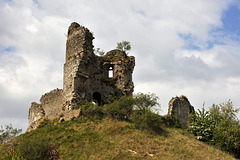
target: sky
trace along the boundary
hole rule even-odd
[[[134,93],[155,93],[159,98],[161,116],[167,114],[168,108],[168,103],[172,97],[186,95],[196,110],[202,108],[205,102],[205,109],[215,104],[226,102],[230,99],[236,108],[240,107],[240,0],[234,0],[120,0],[50,0],[0,0],[0,126],[12,124],[14,128],[22,128],[24,132],[28,125],[28,110],[32,102],[38,102],[43,94],[57,88],[63,88],[63,67],[65,60],[65,50],[67,29],[72,22],[76,22],[86,27],[93,32],[95,38],[93,42],[95,48],[101,48],[106,52],[116,48],[116,44],[124,40],[130,41],[132,48],[128,55],[135,56],[136,64],[133,75],[135,89]]]

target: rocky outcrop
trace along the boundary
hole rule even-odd
[[[173,115],[177,117],[178,117],[178,118],[180,122],[183,126],[185,128],[187,128],[188,118],[188,117],[190,114],[195,112],[194,109],[194,108],[190,103],[187,98],[188,97],[181,95],[183,96],[173,98],[169,101],[169,105],[168,114]]]

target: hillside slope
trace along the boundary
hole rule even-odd
[[[55,125],[49,125],[21,135],[16,138],[14,146],[26,149],[28,146],[32,153],[36,147],[36,143],[39,146],[46,144],[51,144],[58,152],[60,157],[65,160],[92,159],[168,159],[193,159],[197,160],[210,159],[234,159],[233,157],[211,146],[205,144],[199,141],[195,140],[193,136],[186,131],[179,129],[164,128],[164,129],[161,135],[147,133],[146,131],[142,131],[135,129],[131,123],[123,121],[119,121],[108,119],[104,119],[100,121],[78,120],[55,123]],[[9,147],[7,144],[5,147],[1,147],[0,157],[2,157]],[[23,145],[17,145],[20,141]]]

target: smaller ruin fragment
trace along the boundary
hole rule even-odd
[[[190,114],[195,112],[194,107],[191,105],[186,96],[182,95],[183,96],[172,98],[169,102],[169,106],[168,113],[169,115],[173,115],[177,117],[178,117],[178,118],[180,122],[183,126],[185,128],[187,128],[188,118],[188,117]]]
[[[29,115],[28,119],[29,117],[29,122],[28,126],[30,127],[31,125],[31,129],[36,129],[37,126],[40,120],[45,116],[45,112],[43,108],[42,109],[42,105],[35,102],[32,102],[31,106],[29,110],[29,114],[28,117]]]
[[[98,56],[94,54],[94,48],[92,42],[94,38],[91,32],[86,28],[74,22],[69,26],[66,47],[66,58],[64,66],[63,85],[63,89],[55,89],[43,95],[40,100],[40,104],[33,102],[29,110],[29,126],[27,132],[36,128],[40,120],[44,117],[51,120],[57,117],[61,114],[63,119],[67,120],[77,116],[80,112],[79,108],[83,101],[94,101],[100,105],[104,104],[109,96],[118,97],[124,95],[128,96],[132,95],[134,89],[134,85],[132,81],[132,75],[135,65],[135,57],[129,56],[123,51],[115,49],[108,52],[103,56]]]

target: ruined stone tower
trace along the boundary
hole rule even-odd
[[[98,56],[94,54],[92,41],[94,38],[91,32],[86,28],[75,22],[73,22],[68,29],[68,33],[66,47],[66,58],[64,66],[64,72],[63,89],[56,89],[42,96],[40,100],[40,104],[33,102],[29,110],[29,124],[28,131],[35,129],[39,121],[44,117],[51,119],[53,119],[61,113],[65,116],[66,119],[72,116],[79,114],[79,106],[83,100],[94,101],[100,105],[105,103],[108,96],[113,96],[132,95],[134,87],[132,80],[132,75],[135,64],[135,58],[132,56],[127,56],[125,52],[120,50],[114,50],[110,51],[103,56]]]
[[[173,115],[177,117],[178,117],[178,118],[180,122],[183,126],[185,128],[187,128],[188,118],[188,117],[190,114],[195,112],[194,108],[190,103],[187,98],[188,97],[181,95],[183,96],[172,98],[169,102],[169,106],[168,113],[169,115]]]

